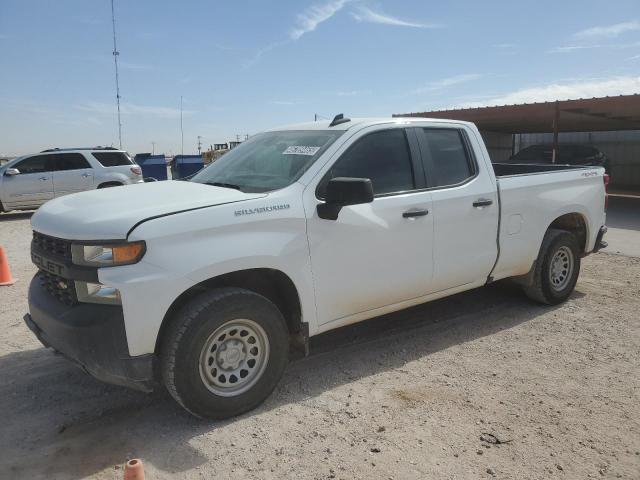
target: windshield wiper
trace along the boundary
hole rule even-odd
[[[216,186],[219,187],[233,189],[237,190],[242,191],[240,186],[233,184],[221,182],[205,182],[206,185]]]

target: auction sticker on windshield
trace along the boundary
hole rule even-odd
[[[313,156],[319,151],[321,147],[313,146],[288,146],[283,153],[285,155],[302,155]]]

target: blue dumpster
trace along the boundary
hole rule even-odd
[[[134,161],[141,167],[143,176],[145,178],[152,178],[156,180],[167,180],[167,168],[164,155],[137,154],[134,158]]]
[[[196,173],[205,166],[201,155],[176,155],[173,160],[171,170],[173,179],[178,179],[186,177]]]

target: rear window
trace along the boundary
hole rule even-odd
[[[107,167],[122,166],[131,165],[132,163],[131,159],[125,153],[121,152],[92,152],[92,154],[99,162],[102,166]]]

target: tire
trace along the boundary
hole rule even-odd
[[[289,342],[287,326],[282,314],[272,302],[257,293],[239,288],[221,288],[202,293],[185,304],[174,318],[162,340],[160,353],[162,379],[168,391],[179,404],[195,416],[212,419],[224,419],[241,414],[254,408],[263,402],[273,391],[280,379],[288,362]]]
[[[580,269],[580,249],[576,237],[568,231],[553,229],[549,229],[544,237],[536,264],[532,284],[524,287],[524,292],[529,298],[544,304],[555,305],[565,301],[572,293],[576,285]]]

